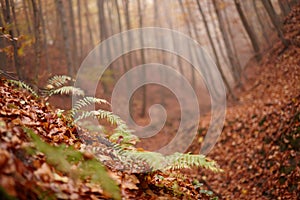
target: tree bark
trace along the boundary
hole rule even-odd
[[[42,30],[43,36],[43,50],[44,48],[46,67],[47,69],[50,74],[52,73],[52,69],[51,65],[49,65],[48,47],[47,40],[46,27],[44,18],[43,7],[41,0],[38,0],[38,2],[40,10],[40,14],[39,18],[40,16]]]
[[[74,0],[70,0],[68,1],[69,5],[69,13],[71,33],[72,47],[72,55],[73,65],[74,71],[77,71],[78,65],[78,60],[77,43],[76,30],[75,25],[75,21],[73,8],[73,4],[72,1]]]
[[[31,0],[33,12],[33,17],[34,31],[35,41],[34,45],[35,51],[35,56],[34,75],[34,84],[37,85],[38,85],[38,73],[41,66],[41,40],[40,21],[40,15],[37,4],[36,0]]]
[[[87,30],[89,37],[90,48],[93,48],[94,47],[94,43],[93,32],[91,28],[90,21],[90,14],[88,5],[88,1],[87,0],[83,3],[84,5],[85,11],[85,15]]]
[[[72,57],[71,52],[70,45],[68,28],[65,13],[65,11],[62,0],[55,0],[56,6],[58,12],[58,16],[61,21],[61,29],[63,38],[64,46],[64,50],[67,62],[68,74],[69,76],[73,77],[74,75],[74,70],[72,61]]]
[[[267,34],[266,26],[264,24],[261,16],[258,9],[257,5],[257,1],[255,0],[251,1],[253,2],[253,6],[257,17],[259,23],[262,30],[263,35],[265,40],[266,40],[268,47],[270,47],[271,42],[268,35]]]
[[[270,1],[268,0],[262,0],[262,2],[272,22],[272,23],[275,27],[277,31],[278,35],[280,39],[286,48],[287,46],[288,48],[289,43],[284,37],[282,30],[282,23],[280,18],[276,13]]]
[[[79,60],[81,60],[83,55],[83,41],[82,26],[81,10],[81,4],[80,2],[82,1],[78,0],[77,1],[77,14],[78,22],[79,38]]]
[[[18,48],[17,39],[15,36],[12,27],[11,29],[10,27],[8,32],[10,36],[10,40],[13,47],[14,62],[14,66],[15,68],[19,79],[21,80],[23,79],[23,75],[21,71],[22,71],[21,69],[20,62],[18,54]],[[11,9],[10,2],[9,0],[5,0],[5,8],[3,5],[3,12],[4,20],[7,26],[9,27],[12,23]]]
[[[22,2],[23,4],[25,16],[26,21],[27,25],[26,23],[27,26],[28,34],[31,34],[32,32],[32,30],[30,22],[28,13],[28,9],[27,5],[26,0],[23,0]]]
[[[209,39],[210,44],[213,50],[214,55],[215,55],[218,69],[220,72],[222,78],[229,93],[232,97],[232,98],[236,100],[237,99],[230,86],[227,80],[221,67],[221,64],[219,58],[218,59],[216,48],[211,35],[207,21],[204,13],[199,0],[197,0],[197,5],[202,18],[205,26],[205,30],[207,35]]]
[[[261,60],[261,56],[260,51],[258,40],[256,36],[256,35],[251,27],[248,22],[246,16],[245,16],[243,11],[241,7],[240,1],[238,0],[234,0],[235,5],[241,20],[246,31],[249,37],[253,48],[255,53],[255,58],[256,56],[257,61]]]
[[[1,51],[0,54],[0,61],[1,59],[0,65],[0,69],[5,69],[7,64],[7,60],[5,52]],[[2,48],[6,47],[6,43],[5,38],[1,37],[0,38],[0,49],[4,49]],[[2,15],[0,12],[0,27],[4,27],[3,21],[4,21],[2,17]],[[4,29],[1,29],[0,31],[0,35],[4,35],[5,33],[4,34]],[[1,7],[1,11],[4,7],[3,2],[0,1]]]
[[[143,95],[142,98],[142,106],[141,117],[144,117],[146,112],[147,102],[147,89],[146,85],[143,85],[142,88]],[[143,26],[143,16],[141,6],[141,1],[139,0],[137,0],[138,6],[139,23],[139,27],[142,28]],[[141,58],[142,64],[145,64],[146,62],[144,50],[143,48],[140,49],[141,54]],[[142,47],[143,47],[144,45],[144,41],[143,34],[142,36],[141,34],[139,39]],[[145,80],[146,76],[146,71],[144,67],[143,72],[143,77]]]

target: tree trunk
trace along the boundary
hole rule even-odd
[[[227,11],[228,9],[225,8],[224,13],[225,23],[227,24],[229,36],[230,37],[230,41],[232,48],[232,50],[234,58],[236,65],[237,66],[233,66],[233,73],[235,73],[235,75],[234,76],[238,78],[238,83],[236,83],[240,86],[242,86],[240,80],[242,72],[242,68],[238,57],[238,51],[236,45],[236,43],[234,41],[234,33],[232,32],[231,23],[229,19]]]
[[[91,28],[90,21],[90,14],[88,5],[88,1],[87,0],[83,3],[84,5],[85,11],[85,15],[87,30],[89,37],[90,48],[93,48],[94,47],[94,43],[93,32]]]
[[[281,12],[283,16],[284,17],[288,15],[290,11],[289,4],[288,6],[287,2],[283,2],[287,0],[278,0],[278,3],[280,7]]]
[[[15,7],[14,0],[10,0],[11,7],[12,13],[14,24],[15,33],[19,36],[20,36],[20,32],[16,16]]]
[[[71,53],[69,37],[68,28],[65,13],[65,11],[62,0],[55,0],[56,6],[58,12],[58,16],[61,21],[61,27],[63,39],[64,45],[64,49],[67,62],[68,74],[69,76],[73,77],[74,75],[74,70],[72,61],[72,57]]]
[[[39,15],[41,22],[42,29],[43,35],[43,50],[44,48],[46,67],[47,69],[50,74],[52,73],[52,66],[50,65],[49,64],[48,47],[47,40],[46,27],[44,18],[43,7],[41,0],[38,0],[38,2],[40,10],[40,17]]]
[[[183,5],[182,0],[178,0],[178,2],[180,6],[181,11],[184,16],[184,20],[186,25],[187,25],[188,33],[191,38],[193,37],[192,35],[192,31],[189,20],[188,19],[186,16],[186,12]],[[192,65],[190,65],[192,78],[192,85],[194,89],[196,88],[195,71]],[[194,51],[193,53],[189,47],[188,52],[189,50],[190,59],[193,63],[193,61],[195,58]]]
[[[16,36],[14,35],[13,28],[9,26],[11,26],[12,22],[12,18],[10,8],[10,2],[9,0],[5,0],[5,8],[3,5],[3,12],[4,20],[7,26],[10,27],[9,30],[8,32],[11,38],[10,38],[12,45],[13,49],[14,61],[14,66],[16,70],[18,77],[18,78],[22,80],[23,78],[22,70],[21,69],[20,62],[18,54],[18,46]]]
[[[262,0],[262,2],[272,22],[272,23],[275,27],[277,31],[279,37],[282,42],[285,46],[286,47],[288,47],[289,43],[284,37],[282,30],[282,23],[280,18],[276,13],[270,1],[268,0]]]
[[[77,14],[78,22],[79,38],[79,60],[81,61],[83,54],[83,41],[82,26],[81,10],[81,4],[80,2],[82,1],[78,0],[77,1]]]
[[[70,0],[68,1],[69,5],[69,9],[70,25],[71,31],[72,47],[72,55],[73,65],[74,71],[77,71],[78,65],[78,60],[77,43],[76,30],[75,25],[75,21],[73,8],[73,4],[72,1],[74,0]]]
[[[34,45],[35,51],[35,64],[33,68],[34,68],[34,78],[33,80],[35,85],[38,85],[38,76],[41,65],[41,41],[40,22],[40,15],[37,4],[36,0],[31,0],[33,12],[33,17],[34,31],[35,41]]]
[[[235,5],[242,22],[245,29],[249,37],[252,44],[252,46],[254,50],[257,61],[261,60],[261,56],[260,51],[258,40],[256,36],[256,35],[251,27],[248,22],[246,16],[245,16],[241,7],[240,1],[238,0],[234,0]]]
[[[253,6],[257,17],[259,23],[262,30],[262,34],[263,34],[265,40],[266,40],[268,47],[270,47],[271,43],[271,42],[268,35],[267,34],[266,26],[264,24],[261,16],[258,9],[256,0],[251,1],[253,2]]]
[[[197,5],[202,18],[205,26],[205,30],[207,35],[209,39],[210,44],[213,50],[214,55],[215,55],[218,69],[220,72],[222,78],[229,93],[232,97],[232,98],[236,100],[237,99],[230,86],[227,80],[221,67],[221,64],[219,58],[218,59],[216,48],[211,35],[207,21],[204,13],[199,0],[197,0]]]
[[[0,52],[0,61],[1,59],[0,65],[0,69],[5,69],[7,64],[7,60],[5,52],[1,51]],[[2,48],[6,47],[6,41],[5,41],[6,39],[2,37],[0,37],[0,49],[4,49]],[[2,14],[0,14],[0,27],[4,27],[3,21],[4,21],[2,17]],[[5,34],[3,29],[0,30],[0,35],[1,35]],[[4,7],[4,6],[1,1],[0,4],[1,2],[1,9],[5,8]]]
[[[141,117],[144,117],[146,112],[147,102],[147,90],[146,85],[143,85],[142,88],[143,95],[142,98],[142,106]],[[142,28],[143,28],[143,16],[141,6],[141,1],[139,0],[137,0],[138,6],[139,23],[139,27]],[[141,54],[141,58],[142,64],[145,64],[146,62],[144,50],[143,48],[140,49]],[[144,45],[144,41],[143,34],[142,36],[141,34],[139,39],[142,47],[143,47]],[[146,76],[146,71],[144,67],[143,72],[143,77],[145,80]]]
[[[27,5],[26,0],[24,0],[22,1],[25,15],[26,22],[28,33],[29,34],[33,33],[32,32],[32,30],[30,22],[28,13],[28,9]]]

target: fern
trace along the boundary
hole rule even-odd
[[[55,94],[62,94],[60,95],[67,94],[71,94],[79,96],[84,96],[84,91],[79,88],[78,88],[71,86],[63,86],[61,87],[56,89],[50,90],[48,95],[51,96]]]
[[[125,126],[127,127],[119,116],[113,114],[112,112],[100,109],[99,110],[93,111],[81,111],[81,115],[78,116],[75,120],[75,122],[79,121],[79,120],[91,117],[99,119],[105,119],[112,125],[118,125],[116,126],[123,125],[121,126],[125,128]]]
[[[110,103],[104,99],[97,98],[93,97],[84,97],[84,98],[77,101],[70,112],[71,112],[71,116],[74,117],[75,117],[76,112],[78,112],[81,108],[85,107],[94,103],[101,104],[106,104],[110,105]]]
[[[155,171],[160,170],[160,171],[175,170],[187,168],[198,167],[202,167],[210,170],[216,172],[222,172],[223,170],[219,168],[217,164],[213,161],[207,158],[203,155],[195,155],[179,153],[175,153],[169,156],[165,156],[159,153],[155,152],[125,150],[116,145],[116,152],[120,159],[126,161],[129,159],[133,160],[137,160],[141,162],[146,162],[150,166],[151,170]]]
[[[218,166],[215,161],[211,160],[207,158],[203,155],[197,155],[178,153],[174,153],[174,154],[167,156],[166,159],[168,164],[166,167],[167,171],[169,169],[173,170],[176,169],[190,168],[195,167],[202,167],[210,170],[216,172],[220,172],[222,171]]]
[[[33,96],[38,97],[37,93],[28,85],[22,81],[18,80],[8,80],[8,82],[9,82],[17,86],[17,87],[25,89],[30,92]]]
[[[68,76],[64,75],[57,75],[53,76],[51,79],[50,78],[47,82],[50,87],[52,86],[56,88],[59,87],[63,86],[71,80],[72,80],[72,78]]]
[[[76,175],[72,177],[81,177],[82,181],[88,178],[92,181],[91,182],[100,184],[106,194],[106,192],[115,199],[121,199],[120,191],[114,180],[109,176],[104,166],[100,162],[95,159],[91,159],[87,160],[84,159],[83,153],[77,151],[72,147],[67,147],[66,145],[52,146],[42,141],[38,135],[31,129],[24,127],[23,129],[28,135],[31,139],[36,149],[44,154],[45,154],[47,163],[51,165],[56,169],[61,172],[71,175],[71,172]],[[70,172],[70,170],[74,164],[78,166]]]

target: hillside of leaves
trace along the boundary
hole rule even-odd
[[[263,59],[262,64],[250,68],[245,72],[253,75],[245,86],[245,91],[240,94],[238,105],[230,106],[227,110],[226,119],[224,129],[217,144],[209,155],[209,157],[214,158],[224,171],[224,173],[216,175],[204,170],[200,170],[192,173],[202,179],[206,180],[210,185],[213,190],[225,199],[300,199],[300,96],[300,7],[298,6],[289,14],[284,23],[284,34],[291,44],[286,49],[281,43],[277,43],[274,47]],[[195,151],[200,148],[197,140],[190,149]],[[203,133],[205,132],[207,125],[205,121],[201,123]]]
[[[71,123],[68,118],[61,114],[61,110],[51,108],[45,99],[35,97],[27,91],[16,87],[9,81],[2,79],[0,81],[1,104],[0,117],[0,199],[112,199],[155,199],[159,198],[172,199],[185,199],[196,198],[208,199],[215,195],[197,180],[177,173],[173,170],[162,172],[158,170],[146,173],[137,173],[134,169],[138,167],[147,167],[147,163],[138,160],[125,162],[126,166],[119,158],[114,145],[106,139],[92,136],[92,134]],[[97,154],[92,153],[91,149],[98,149]],[[89,148],[86,146],[88,140]]]

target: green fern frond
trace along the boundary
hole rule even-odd
[[[97,98],[93,97],[84,97],[84,98],[77,101],[70,112],[71,112],[71,116],[74,117],[76,113],[77,112],[82,108],[92,104],[94,103],[101,104],[106,104],[110,105],[110,103],[104,99]]]
[[[57,146],[52,146],[41,140],[39,136],[31,129],[23,127],[24,132],[26,132],[31,139],[36,149],[44,154],[46,158],[47,163],[53,166],[57,170],[70,176],[72,171],[73,177],[79,177],[83,180],[89,178],[92,183],[100,184],[106,194],[107,192],[111,198],[115,199],[121,199],[120,192],[119,188],[115,182],[109,175],[102,163],[95,159],[95,158],[87,160],[84,157],[83,153],[74,149],[72,146],[61,145]],[[78,166],[71,171],[70,170],[74,165]]]
[[[28,85],[22,81],[18,80],[19,81],[15,80],[9,80],[7,81],[15,85],[20,88],[22,88],[30,92],[33,96],[38,97],[37,93]]]
[[[54,95],[55,94],[62,94],[60,95],[67,94],[71,94],[79,96],[84,96],[84,91],[79,88],[78,88],[71,86],[65,86],[52,90],[50,90],[49,95],[50,96]]]
[[[155,152],[140,151],[126,150],[119,150],[118,154],[128,159],[134,160],[138,162],[146,162],[149,166],[151,170],[155,171],[159,170],[163,170],[164,168],[167,164],[165,159],[163,155],[159,153]]]
[[[113,114],[112,112],[100,109],[99,110],[93,111],[81,111],[82,114],[78,116],[75,120],[76,123],[79,120],[91,117],[93,117],[97,119],[106,119],[111,125],[115,125],[119,126],[120,125],[124,126],[124,122],[122,120],[119,116]]]
[[[203,155],[197,155],[178,153],[174,153],[174,154],[167,156],[166,159],[168,164],[166,167],[166,169],[172,169],[170,170],[187,168],[196,167],[202,167],[210,170],[216,172],[220,172],[222,171],[218,166],[215,161],[209,159]]]
[[[153,171],[157,171],[158,170],[162,171],[173,170],[196,167],[202,167],[210,170],[216,172],[222,172],[223,170],[219,168],[217,164],[213,161],[207,158],[203,155],[195,155],[179,153],[175,153],[169,156],[165,156],[159,153],[155,152],[125,150],[122,148],[116,148],[116,152],[120,159],[126,161],[129,159],[142,162],[146,162]]]
[[[48,84],[53,86],[57,88],[58,87],[64,86],[67,83],[71,80],[72,80],[72,78],[68,76],[64,75],[56,75],[54,76],[47,81]]]

